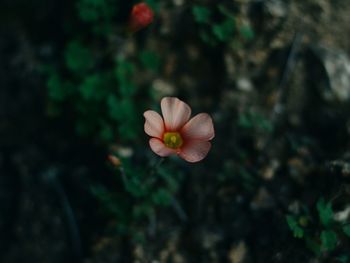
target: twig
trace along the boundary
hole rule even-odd
[[[280,82],[278,88],[277,100],[275,105],[274,106],[272,113],[271,119],[273,123],[277,121],[278,115],[281,115],[284,111],[284,102],[287,91],[287,85],[286,85],[295,66],[296,60],[295,58],[302,42],[303,38],[303,33],[302,33],[297,32],[294,36],[291,49],[287,59],[286,65]]]
[[[165,158],[161,157],[163,158],[158,159],[154,165],[152,167],[150,171],[150,176],[153,176],[157,171],[162,163],[164,162]]]
[[[174,196],[171,196],[171,203],[174,209],[180,220],[184,222],[188,220],[188,216],[187,215],[177,200]]]
[[[276,102],[272,110],[270,118],[273,129],[273,131],[267,138],[262,148],[262,153],[265,153],[272,140],[276,130],[277,125],[280,121],[281,117],[284,112],[284,107],[285,99],[287,92],[287,83],[290,77],[290,75],[294,68],[296,62],[295,58],[303,39],[303,33],[296,33],[293,40],[290,52],[288,56],[285,68],[280,82],[277,89],[278,91]]]
[[[153,213],[150,213],[148,217],[149,219],[149,223],[148,232],[149,236],[154,237],[156,233],[157,226],[157,222],[155,212],[151,212]]]

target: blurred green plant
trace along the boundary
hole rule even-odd
[[[139,92],[138,87],[133,81],[140,70],[148,70],[156,72],[160,69],[160,58],[153,52],[149,50],[142,50],[133,57],[125,57],[122,52],[123,46],[127,39],[123,39],[121,30],[119,37],[119,49],[115,48],[115,43],[110,41],[114,32],[118,32],[118,28],[114,24],[113,20],[117,12],[118,0],[79,0],[76,5],[78,17],[81,21],[89,24],[83,29],[73,33],[73,37],[68,42],[64,50],[64,58],[63,65],[59,67],[48,67],[46,71],[48,75],[48,87],[49,111],[50,115],[60,115],[66,107],[76,118],[76,130],[80,135],[93,136],[99,141],[105,144],[112,143],[116,137],[119,142],[127,143],[140,141],[142,129],[142,106],[151,100],[151,97],[145,97],[145,92]],[[108,27],[114,30],[99,31],[99,35],[95,35],[92,41],[86,41],[91,38],[90,32],[96,33],[98,27]],[[151,1],[153,5],[158,6],[158,1]]]
[[[243,129],[248,130],[252,132],[268,133],[272,132],[273,128],[271,121],[268,117],[265,116],[261,113],[256,110],[254,110],[250,109],[239,114],[238,119],[238,126]]]
[[[304,230],[301,225],[299,220],[295,217],[290,215],[287,215],[286,219],[289,227],[293,233],[293,236],[296,238],[303,238],[304,236]]]
[[[192,14],[195,22],[197,23],[199,31],[199,36],[203,42],[211,46],[215,46],[221,43],[225,43],[229,44],[234,48],[239,48],[243,45],[253,40],[255,36],[254,32],[250,25],[246,23],[241,22],[236,16],[235,12],[223,4],[217,4],[214,8],[210,8],[206,6],[202,5],[192,5]]]
[[[163,207],[168,207],[174,204],[175,196],[182,178],[181,172],[174,173],[174,168],[169,165],[158,165],[152,166],[147,169],[134,167],[128,158],[122,161],[123,167],[117,174],[116,181],[120,181],[124,186],[125,192],[121,192],[111,191],[104,186],[100,185],[92,187],[92,191],[103,205],[104,212],[110,215],[118,220],[116,227],[117,232],[130,235],[133,240],[141,242],[145,241],[147,229],[143,222],[149,222],[149,227],[152,227],[150,220],[156,220],[157,214],[157,209]]]
[[[348,231],[350,230],[347,225],[343,227],[342,223],[334,220],[334,214],[331,201],[326,202],[324,198],[320,198],[316,205],[317,217],[312,215],[307,207],[302,210],[305,212],[298,215],[287,215],[286,218],[287,223],[295,238],[303,239],[307,247],[320,259],[322,259],[324,255],[335,251],[339,244],[343,242],[347,242],[350,236]],[[348,262],[348,255],[340,254],[338,258],[339,262]]]
[[[45,70],[47,77],[48,112],[53,118],[60,115],[67,116],[74,121],[75,129],[78,134],[107,147],[113,144],[122,145],[127,145],[135,152],[141,142],[144,143],[143,118],[144,109],[152,102],[151,92],[143,90],[135,82],[140,71],[146,71],[156,73],[160,70],[162,61],[156,52],[140,47],[135,54],[127,55],[123,52],[125,43],[133,40],[124,38],[122,30],[126,25],[116,25],[114,21],[121,2],[117,0],[78,0],[76,4],[77,12],[71,22],[70,35],[63,51],[62,61],[54,66],[47,66]],[[152,160],[145,154],[143,161],[139,161],[137,167],[134,162],[133,156],[123,158],[123,173],[116,171],[116,189],[111,189],[101,183],[95,183],[92,187],[92,192],[101,202],[104,209],[116,222],[115,228],[118,232],[131,236],[136,240],[143,240],[145,231],[144,222],[156,216],[158,208],[170,206],[173,202],[175,194],[179,186],[181,176],[168,166],[157,167],[155,171],[145,169]],[[158,9],[159,1],[151,0],[146,2],[154,8]],[[76,20],[80,21],[76,27]],[[125,191],[116,191],[121,188]]]
[[[79,19],[83,22],[89,24],[92,31],[94,33],[101,36],[105,36],[107,34],[111,33],[114,27],[113,24],[113,19],[115,15],[118,10],[117,8],[119,5],[119,0],[78,0],[76,5]]]

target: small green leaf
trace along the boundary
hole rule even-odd
[[[214,36],[205,30],[200,30],[199,34],[202,41],[207,44],[211,46],[215,46],[217,43],[217,42]]]
[[[228,19],[222,23],[218,24],[214,24],[212,27],[213,34],[215,35],[218,40],[223,42],[228,40],[232,37],[233,37],[235,30],[235,24],[233,20],[229,19]]]
[[[321,198],[317,203],[317,208],[319,215],[320,220],[321,222],[324,226],[328,226],[333,220],[333,214],[332,205],[329,201],[327,204],[323,198]]]
[[[245,40],[250,41],[254,39],[255,35],[255,34],[251,27],[247,25],[242,25],[244,26],[241,26],[239,30],[240,32],[240,34]]]
[[[77,2],[78,14],[79,16],[82,21],[86,22],[95,23],[100,21],[98,20],[108,20],[112,18],[112,16],[116,11],[116,7],[117,5],[113,2],[115,1],[107,0],[80,0]]]
[[[253,123],[248,114],[244,113],[243,113],[239,115],[238,122],[238,126],[242,128],[249,129],[253,127]]]
[[[235,18],[232,12],[227,8],[224,5],[220,4],[217,6],[220,12],[227,17],[232,19],[236,19]]]
[[[80,75],[85,73],[94,66],[94,60],[92,55],[89,49],[77,41],[73,41],[68,44],[68,45],[65,51],[65,62],[68,69],[74,73],[79,74],[81,74]]]
[[[84,79],[83,83],[79,86],[79,90],[82,96],[85,100],[92,100],[92,99],[96,100],[101,99],[102,96],[104,92],[103,88],[104,88],[102,84],[101,85],[102,79],[102,77],[96,74],[92,74],[94,75],[89,75]]]
[[[306,245],[314,254],[318,256],[319,255],[321,254],[321,248],[318,242],[316,242],[312,239],[306,235],[305,238]]]
[[[144,67],[153,71],[156,72],[159,70],[160,66],[160,59],[158,55],[154,52],[150,51],[142,51],[139,56],[141,62]]]
[[[304,231],[299,225],[297,220],[292,216],[288,215],[287,217],[286,215],[286,219],[289,227],[292,231],[295,238],[302,238],[304,235]]]
[[[331,251],[335,249],[337,245],[338,241],[337,236],[335,232],[330,230],[324,230],[326,231],[322,231],[321,234],[320,239],[321,237],[322,249],[324,251]]]
[[[135,70],[135,66],[134,64],[123,59],[119,59],[117,62],[117,66],[115,71],[115,75],[117,79],[119,86],[120,95],[123,97],[128,97],[132,96],[135,92],[137,87],[134,85],[132,81]]]
[[[157,205],[163,206],[167,206],[170,205],[171,201],[171,194],[166,189],[162,188],[161,188],[152,194],[152,201]]]
[[[126,190],[134,197],[138,198],[145,197],[147,194],[148,190],[140,178],[136,178],[135,176],[131,178],[130,177],[126,186]]]
[[[120,123],[118,127],[119,135],[122,139],[129,140],[134,140],[137,136],[137,129],[138,125],[136,117],[137,115],[134,102],[130,99],[124,99],[120,101],[120,111],[119,113],[121,118],[122,118]]]
[[[202,23],[207,24],[210,22],[211,14],[211,10],[206,7],[196,5],[192,7],[192,13],[196,22],[198,23]]]
[[[52,100],[59,101],[63,101],[65,98],[65,93],[63,89],[63,85],[60,78],[59,78],[58,74],[51,74],[47,82],[48,91],[48,95]]]
[[[134,64],[126,60],[122,59],[118,59],[117,63],[117,67],[115,72],[118,80],[132,78],[133,75],[135,71],[135,67]]]
[[[151,8],[154,12],[158,13],[159,11],[159,7],[160,1],[154,0],[145,0],[145,1]]]
[[[117,121],[121,119],[120,109],[119,105],[120,101],[118,99],[115,95],[110,95],[107,99],[108,112],[110,117],[114,120],[118,120]]]

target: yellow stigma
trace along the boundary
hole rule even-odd
[[[168,147],[173,149],[177,149],[181,147],[183,143],[183,141],[181,135],[177,132],[165,132],[163,138],[164,144]]]

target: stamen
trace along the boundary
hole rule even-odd
[[[163,137],[164,144],[168,147],[173,149],[177,149],[181,147],[183,143],[183,141],[181,135],[177,132],[166,132]]]

